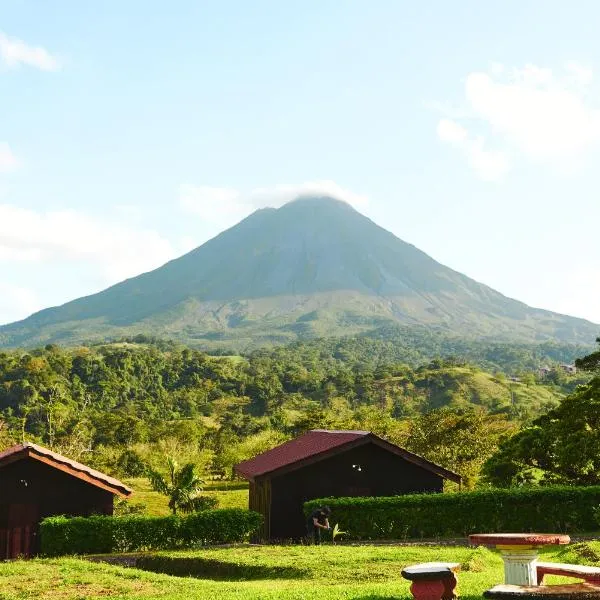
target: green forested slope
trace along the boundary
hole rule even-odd
[[[14,351],[0,353],[0,446],[26,438],[122,476],[138,476],[142,461],[158,461],[166,454],[176,454],[180,460],[192,460],[208,473],[230,475],[232,465],[305,430],[318,427],[368,429],[435,459],[434,442],[423,443],[423,433],[440,429],[450,436],[439,444],[459,447],[487,437],[491,441],[477,458],[478,465],[496,445],[491,430],[499,434],[557,405],[566,390],[578,381],[557,371],[542,385],[532,372],[522,374],[517,382],[500,373],[492,374],[460,361],[434,361],[418,367],[395,363],[373,366],[350,360],[344,361],[321,348],[287,348],[270,353],[263,351],[244,357],[212,357],[191,349],[166,343],[160,345],[123,343],[67,349],[53,346],[28,352]],[[456,456],[448,467],[471,469]]]

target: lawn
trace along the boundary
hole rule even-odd
[[[147,568],[160,569],[162,573],[89,562],[82,559],[41,559],[0,564],[0,600],[77,600],[97,598],[128,600],[228,600],[236,599],[263,600],[390,600],[410,597],[408,583],[399,576],[403,566],[420,562],[439,560],[460,562],[459,591],[462,598],[480,598],[484,590],[501,581],[503,576],[502,561],[496,553],[488,550],[454,546],[375,546],[326,545],[319,547],[295,546],[246,546],[179,552],[154,553],[145,559]],[[544,560],[600,564],[600,543],[589,543],[545,552]],[[189,576],[168,576],[165,572],[193,575]]]
[[[168,506],[168,498],[152,490],[149,481],[145,478],[133,478],[123,481],[135,491],[131,500],[131,504],[141,503],[145,505],[145,513],[154,516],[161,516],[170,514]],[[248,508],[248,489],[247,484],[237,482],[233,483],[221,482],[206,482],[204,494],[210,496],[217,498],[219,508]]]

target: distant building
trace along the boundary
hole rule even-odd
[[[552,370],[548,367],[540,367],[538,370],[538,374],[540,378],[545,378],[551,371]]]
[[[577,373],[577,369],[575,365],[569,364],[561,364],[560,367],[563,371],[569,374],[575,374]]]
[[[303,505],[307,500],[329,497],[364,496],[389,496],[422,492],[443,492],[443,481],[447,479],[461,484],[460,476],[419,456],[390,443],[367,431],[344,431],[314,430],[237,465],[235,472],[250,481],[249,508],[262,514],[265,520],[259,537],[265,540],[283,540],[298,539],[306,536],[306,529]]]

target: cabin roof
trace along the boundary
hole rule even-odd
[[[363,444],[372,443],[444,478],[457,482],[461,481],[460,475],[446,469],[424,458],[388,442],[368,431],[340,430],[326,430],[320,429],[310,431],[297,438],[284,443],[249,460],[239,463],[235,468],[236,472],[248,480],[253,481],[257,478],[268,476],[273,476],[301,468]]]
[[[7,465],[20,460],[28,458],[39,461],[102,489],[121,497],[127,497],[132,494],[132,490],[120,481],[73,460],[67,458],[50,450],[32,443],[26,442],[12,447],[0,453],[0,469]]]

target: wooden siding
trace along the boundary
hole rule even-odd
[[[443,492],[443,478],[374,444],[370,443],[347,451],[322,461],[272,479],[271,484],[271,498],[269,514],[269,539],[274,540],[298,539],[306,535],[306,524],[303,512],[303,503],[308,500],[321,497],[366,496],[389,496],[423,492]],[[335,523],[335,513],[331,519]]]
[[[263,515],[263,523],[258,533],[252,541],[262,541],[270,539],[271,535],[270,527],[271,519],[271,481],[267,479],[262,481],[254,482],[250,482],[249,495],[249,509],[257,512]]]

